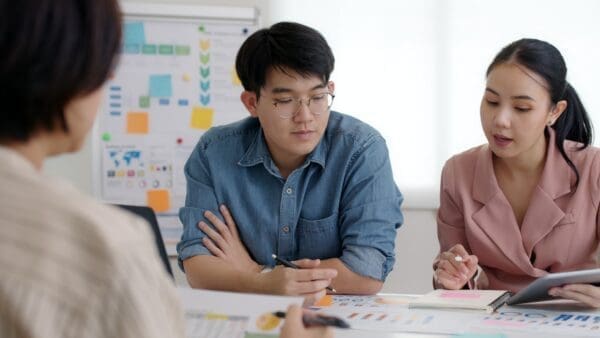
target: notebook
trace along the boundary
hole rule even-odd
[[[409,308],[440,308],[457,309],[482,310],[488,313],[492,313],[506,301],[511,295],[508,291],[502,290],[454,290],[436,289],[416,299],[409,302]]]

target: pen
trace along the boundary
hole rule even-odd
[[[276,260],[275,261],[287,267],[295,269],[299,269],[301,268],[297,265],[293,263],[278,257],[277,255],[273,254],[272,253],[272,258]],[[333,288],[329,286],[327,286],[326,289],[331,292],[336,293],[337,291]]]
[[[302,318],[304,325],[308,327],[313,326],[331,326],[339,328],[350,328],[350,325],[345,321],[337,317],[333,316],[324,315],[318,314],[311,315],[303,314]],[[272,314],[279,318],[285,318],[286,313],[282,311],[277,311]]]
[[[472,279],[468,279],[467,282],[468,289],[472,290],[473,288],[474,290],[474,285]],[[454,258],[455,261],[461,263],[459,262],[464,262],[466,259],[459,255],[456,255]]]

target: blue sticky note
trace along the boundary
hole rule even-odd
[[[136,44],[140,46],[146,43],[145,38],[144,26],[143,22],[126,22],[124,28],[124,43],[127,47],[127,45],[136,45]]]
[[[172,97],[172,92],[171,75],[151,75],[149,81],[149,97]]]

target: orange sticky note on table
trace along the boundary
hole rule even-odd
[[[333,303],[333,299],[331,295],[324,295],[315,305],[315,306],[326,307],[331,306]]]
[[[152,190],[147,190],[147,205],[152,208],[156,212],[167,212],[170,208],[170,195],[169,190],[165,189],[156,189]]]
[[[208,130],[212,126],[213,120],[214,111],[212,108],[202,107],[194,107],[192,111],[190,122],[190,126],[191,128]]]
[[[127,125],[127,133],[136,134],[147,134],[149,129],[149,118],[147,112],[128,112],[126,121]]]

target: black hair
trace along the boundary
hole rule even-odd
[[[245,40],[237,54],[236,61],[236,70],[245,90],[254,92],[259,98],[261,89],[265,84],[267,72],[272,69],[278,69],[285,72],[286,68],[294,71],[303,76],[316,76],[322,79],[325,83],[329,81],[330,75],[334,68],[334,56],[324,37],[315,29],[298,23],[288,22],[280,22],[268,28],[258,30]]]
[[[578,150],[583,149],[590,145],[593,139],[593,128],[587,113],[580,99],[575,90],[566,80],[567,68],[564,60],[559,50],[550,43],[535,39],[521,39],[511,43],[500,51],[489,66],[486,73],[487,76],[497,65],[508,62],[514,62],[519,64],[541,76],[545,80],[553,105],[562,100],[568,102],[565,110],[552,126],[556,133],[556,144],[562,156],[575,173],[577,178],[575,186],[579,183],[579,172],[564,150],[564,143],[565,139],[582,143]]]
[[[117,0],[20,0],[16,1],[0,0],[0,120],[0,141],[26,141],[36,132],[40,130],[51,131],[58,127],[68,131],[64,115],[64,108],[73,98],[90,93],[99,88],[108,78],[115,67],[121,39],[121,14]]]

